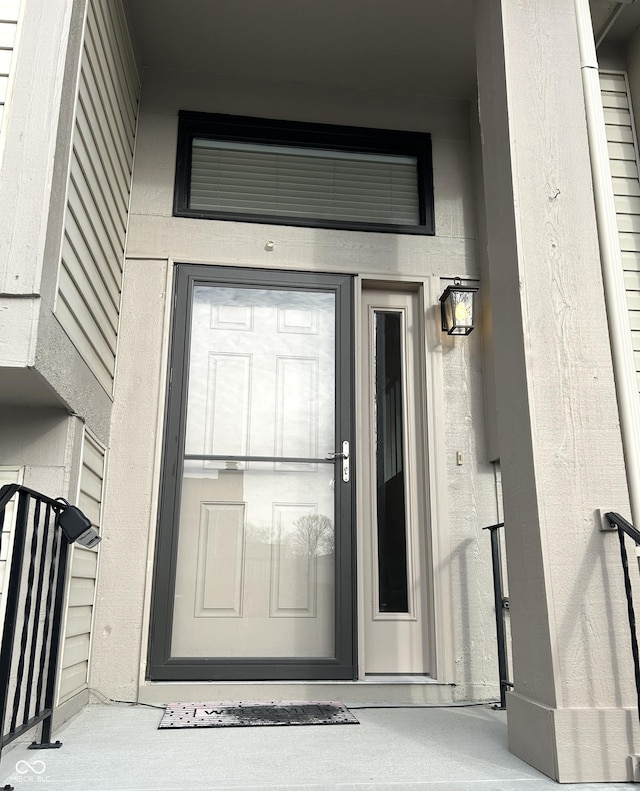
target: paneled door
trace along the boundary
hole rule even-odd
[[[347,277],[210,267],[178,266],[163,494],[156,571],[149,677],[175,680],[353,678],[354,665],[351,539],[351,280]]]

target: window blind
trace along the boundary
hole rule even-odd
[[[235,213],[346,222],[419,226],[418,156],[319,149],[293,146],[222,141],[196,137],[192,140],[189,207],[193,211]]]

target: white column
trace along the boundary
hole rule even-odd
[[[476,0],[476,43],[496,379],[499,441],[503,481],[515,689],[508,697],[509,744],[513,752],[560,782],[631,780],[630,755],[640,748],[624,590],[616,535],[599,532],[596,511],[600,508],[628,512],[628,499],[600,265],[574,4],[574,0]]]

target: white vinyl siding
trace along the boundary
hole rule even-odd
[[[123,260],[132,169],[139,80],[124,14],[120,0],[89,0],[79,83],[57,301],[56,315],[78,350],[107,392],[111,393],[115,362]]]
[[[632,119],[632,109],[625,75],[620,73],[601,72],[600,79],[603,105],[620,241],[636,369],[638,373],[638,388],[640,392],[640,175],[638,169],[638,154]]]
[[[409,226],[420,225],[417,156],[388,155],[315,149],[280,145],[257,145],[196,138],[193,142],[189,208],[195,211],[222,212],[296,218],[304,218],[351,223],[373,223]]]
[[[15,58],[15,46],[16,42],[20,7],[20,0],[0,0],[0,134],[3,128],[3,120],[8,106],[11,74]]]
[[[87,687],[88,679],[90,642],[97,571],[98,549],[90,549],[74,544],[72,550],[65,634],[64,638],[59,696],[60,704]],[[83,455],[78,502],[78,506],[96,527],[100,527],[105,458],[105,451],[86,431],[83,443]]]

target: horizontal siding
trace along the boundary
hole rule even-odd
[[[83,578],[79,578],[72,575],[70,582],[69,589],[68,602],[69,608],[89,605],[93,604],[95,589],[95,581]]]
[[[632,292],[627,292],[627,300],[630,311],[640,312],[640,291],[636,291]],[[638,327],[638,320],[631,321],[632,328],[635,325],[636,330]]]
[[[604,72],[600,77],[604,113],[620,242],[636,372],[638,376],[638,388],[640,392],[640,182],[630,100],[624,75]]]
[[[67,607],[61,678],[59,692],[59,703],[64,701],[86,687],[88,682],[89,657],[98,560],[98,550],[73,545]],[[100,525],[102,493],[105,461],[105,450],[86,432],[83,443],[83,455],[78,502],[79,507],[98,529]]]
[[[72,667],[82,662],[86,662],[89,654],[89,634],[81,634],[65,638],[65,650],[62,665],[63,670],[68,667]]]
[[[0,134],[2,134],[4,119],[8,109],[12,71],[15,60],[18,29],[18,23],[20,11],[20,0],[0,0]]]
[[[622,256],[623,269],[625,273],[625,281],[629,287],[633,288],[633,283],[638,282],[633,276],[636,275],[640,272],[640,256],[638,253],[624,252],[623,251]]]
[[[84,660],[75,665],[64,668],[61,676],[59,694],[59,700],[62,702],[67,700],[79,692],[86,688],[86,680],[88,676],[88,661]]]
[[[76,546],[73,553],[72,574],[75,578],[82,579],[87,579],[95,581],[97,569],[97,552],[80,546]]]
[[[621,215],[626,214],[637,214],[640,210],[640,198],[636,196],[622,195],[617,195],[615,198],[615,204],[617,213]],[[630,173],[627,178],[637,177],[637,169],[635,169],[635,173]]]
[[[81,64],[67,199],[67,208],[55,314],[78,350],[107,392],[112,392],[115,361],[127,215],[131,182],[139,82],[127,27],[120,0],[89,0]]]
[[[66,628],[66,637],[72,637],[84,634],[89,634],[91,629],[92,610],[91,606],[77,606],[71,611],[68,616]]]

